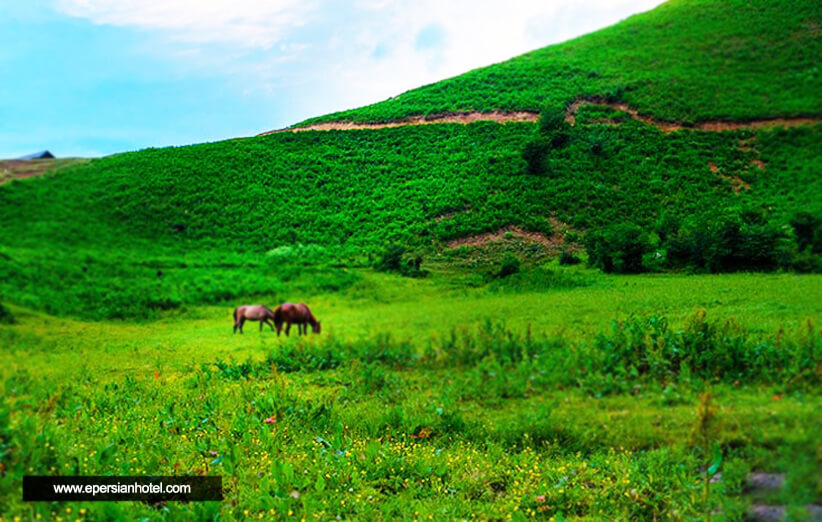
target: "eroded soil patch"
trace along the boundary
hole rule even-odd
[[[508,238],[514,238],[533,243],[540,244],[550,252],[559,252],[565,243],[567,233],[572,231],[568,225],[550,217],[553,232],[550,236],[540,232],[528,231],[520,227],[511,225],[502,228],[494,232],[474,235],[449,241],[445,246],[450,249],[462,247],[484,247],[490,243],[503,241]]]
[[[610,102],[604,99],[593,97],[594,98],[579,99],[567,107],[565,120],[573,126],[575,123],[577,110],[584,105],[593,105],[604,106],[629,114],[633,119],[656,127],[666,133],[674,132],[683,129],[699,130],[715,132],[720,132],[747,129],[755,129],[779,127],[793,127],[813,124],[822,121],[820,118],[803,117],[795,118],[769,118],[744,122],[735,122],[715,120],[702,122],[687,126],[676,122],[667,122],[643,115],[636,110],[623,103]]]
[[[294,127],[262,133],[262,135],[280,132],[298,132],[314,130],[322,131],[337,130],[373,129],[413,125],[421,125],[450,123],[467,124],[479,121],[488,121],[500,123],[514,123],[537,122],[539,113],[524,111],[493,111],[491,112],[464,112],[425,116],[416,116],[403,120],[387,122],[364,123],[346,122],[327,122],[298,127]]]
[[[532,111],[492,111],[488,112],[466,111],[424,116],[413,116],[405,119],[385,122],[353,122],[347,121],[325,122],[264,132],[259,136],[282,132],[322,131],[341,130],[375,129],[413,125],[424,125],[450,123],[467,124],[479,121],[489,121],[499,123],[517,123],[538,122],[539,113]],[[680,123],[663,121],[642,114],[623,103],[611,102],[602,98],[593,97],[576,100],[567,107],[565,118],[571,125],[575,125],[577,110],[584,105],[597,105],[624,112],[636,120],[656,127],[666,133],[686,129],[719,132],[747,129],[755,129],[781,127],[794,127],[819,123],[822,119],[817,117],[777,118],[770,118],[741,122],[715,120],[701,122],[691,125],[684,125]],[[595,124],[618,125],[618,121],[592,121]]]

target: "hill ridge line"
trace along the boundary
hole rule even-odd
[[[413,116],[405,119],[385,122],[362,122],[340,121],[324,122],[269,131],[258,134],[257,136],[288,132],[376,129],[418,125],[444,124],[449,123],[467,124],[479,121],[487,121],[499,123],[536,123],[540,113],[532,111],[464,111],[425,116]],[[623,103],[609,102],[600,98],[593,97],[578,99],[567,106],[565,120],[573,126],[575,123],[577,110],[584,105],[593,105],[604,106],[628,113],[633,119],[655,127],[665,133],[673,132],[684,129],[716,132],[777,127],[794,127],[822,122],[822,118],[805,116],[792,118],[778,117],[765,118],[743,122],[737,121],[711,120],[688,125],[680,123],[660,120],[642,114]]]

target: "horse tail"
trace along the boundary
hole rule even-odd
[[[275,324],[282,324],[283,320],[282,319],[282,313],[281,306],[277,306],[273,312],[273,317]]]
[[[237,322],[238,318],[239,307],[237,308],[235,308],[233,312],[233,316],[235,323]]]

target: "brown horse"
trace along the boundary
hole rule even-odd
[[[285,333],[288,337],[290,331],[291,324],[298,324],[298,331],[300,335],[307,334],[308,325],[312,326],[312,332],[319,334],[321,331],[321,324],[304,303],[297,304],[289,303],[284,303],[274,310],[274,322],[276,326],[278,337],[281,331],[283,323],[286,323]]]
[[[234,334],[239,330],[242,335],[244,322],[247,320],[254,321],[259,321],[260,325],[260,331],[262,331],[264,322],[274,331],[274,326],[271,321],[275,319],[274,311],[263,305],[244,305],[235,309],[233,314],[234,320]]]

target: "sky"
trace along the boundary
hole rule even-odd
[[[248,136],[290,125],[310,117],[378,102],[408,90],[593,31],[659,5],[662,0],[413,0],[0,0],[0,158],[11,158],[46,149],[61,157],[92,157],[149,147],[180,145]]]

